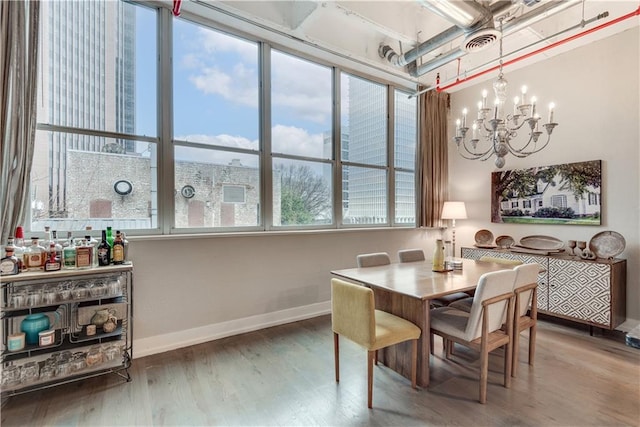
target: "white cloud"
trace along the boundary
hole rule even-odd
[[[272,139],[273,151],[282,153],[323,158],[323,138],[322,134],[310,134],[305,130],[300,128],[280,125],[277,125],[272,128]]]

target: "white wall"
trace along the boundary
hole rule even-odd
[[[528,84],[530,95],[537,95],[542,102],[541,116],[546,119],[548,101],[552,100],[556,103],[555,120],[560,124],[554,131],[550,145],[541,152],[523,159],[507,155],[505,170],[568,163],[590,160],[602,160],[602,226],[583,226],[495,224],[490,222],[490,173],[496,170],[492,159],[485,162],[464,160],[455,152],[455,145],[451,143],[449,163],[450,177],[450,198],[466,202],[469,218],[457,222],[457,241],[466,246],[474,245],[474,234],[481,229],[489,229],[495,237],[503,234],[513,236],[517,241],[524,236],[537,234],[553,236],[565,241],[571,239],[589,241],[593,235],[604,230],[615,230],[626,238],[626,248],[619,258],[627,258],[627,318],[637,322],[640,318],[640,174],[640,109],[639,29],[635,28],[595,43],[579,48],[526,68],[512,72],[505,67],[505,77],[510,83],[510,99],[517,95],[521,85]],[[452,94],[451,124],[465,105],[475,112],[482,88],[492,91],[490,84],[485,82]]]
[[[329,312],[331,270],[355,267],[357,253],[387,251],[393,260],[397,262],[397,250],[405,248],[423,248],[429,255],[433,250],[434,241],[441,235],[440,229],[387,229],[383,230],[302,233],[181,238],[174,237],[161,239],[155,238],[131,237],[129,257],[134,263],[134,355],[137,357],[285,322],[310,317]]]

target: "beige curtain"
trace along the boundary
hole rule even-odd
[[[419,129],[418,174],[420,183],[421,199],[418,222],[417,226],[426,227],[437,227],[442,226],[440,216],[442,206],[448,195],[448,149],[447,126],[448,113],[450,106],[449,93],[439,93],[435,90],[431,90],[419,96]]]
[[[0,198],[1,232],[0,242],[4,244],[7,238],[24,219],[29,199],[29,183],[34,146],[36,118],[37,94],[37,73],[39,14],[39,1],[34,0],[0,1],[0,140],[2,157],[0,186],[2,193]]]

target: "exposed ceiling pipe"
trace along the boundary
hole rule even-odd
[[[518,31],[525,27],[580,3],[580,0],[572,0],[563,2],[554,2],[543,5],[509,22],[504,24],[502,36],[508,35]],[[463,49],[459,48],[445,53],[438,57],[419,66],[416,64],[408,64],[408,73],[414,77],[421,76],[467,54]]]
[[[574,35],[558,41],[531,52],[509,60],[504,62],[502,65],[503,68],[507,66],[533,56],[558,46],[595,32],[633,17],[640,15],[640,6],[636,10],[620,17]],[[435,88],[439,92],[444,91],[463,83],[467,82],[472,79],[476,78],[498,69],[500,65],[496,65],[485,70],[458,80],[445,86]]]
[[[473,29],[465,24],[469,22],[474,22],[474,28],[483,25],[487,25],[487,15],[491,24],[493,15],[508,10],[513,4],[509,1],[501,1],[496,3],[487,9],[475,2],[449,1],[434,0],[431,2],[421,1],[422,4],[439,15],[443,16],[453,22],[456,25],[448,29],[401,55],[395,52],[392,47],[385,45],[381,45],[378,51],[380,56],[386,59],[393,65],[399,67],[403,67],[415,61],[426,54],[452,41]],[[470,17],[465,18],[461,17],[469,13],[470,10],[476,10],[477,14],[474,19]],[[441,8],[442,13],[434,11],[435,5],[431,3],[437,3]],[[460,13],[456,13],[450,12],[452,8],[460,7]],[[448,13],[449,17],[442,15]],[[472,6],[467,6],[470,4],[475,4]]]

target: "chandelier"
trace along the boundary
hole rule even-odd
[[[536,97],[527,98],[527,87],[522,85],[521,98],[517,97],[513,98],[513,113],[509,114],[506,107],[508,81],[503,76],[502,23],[501,19],[500,24],[500,33],[499,74],[497,80],[493,84],[495,99],[493,109],[487,106],[487,91],[483,90],[482,99],[478,104],[477,119],[473,120],[470,139],[467,138],[469,131],[467,124],[468,109],[462,109],[462,117],[456,120],[456,131],[454,139],[459,154],[465,159],[487,161],[491,156],[496,155],[494,163],[497,168],[502,168],[505,164],[504,157],[508,154],[523,158],[540,151],[547,146],[551,139],[552,130],[559,124],[554,122],[554,103],[549,103],[548,122],[543,125],[546,132],[546,140],[539,144],[540,137],[543,133],[539,128],[540,117],[537,110],[537,101]],[[521,136],[528,132],[528,138]],[[484,143],[488,142],[488,148]],[[482,139],[483,143],[479,144]]]

